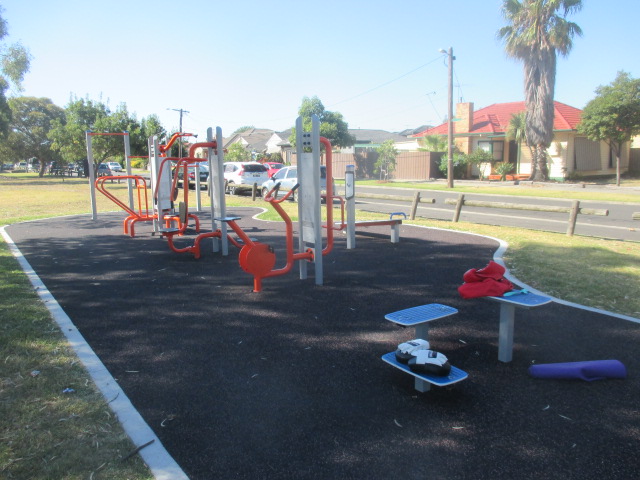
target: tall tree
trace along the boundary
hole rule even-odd
[[[8,103],[11,111],[10,131],[5,142],[17,158],[36,158],[39,162],[39,175],[43,176],[47,164],[56,158],[56,153],[51,151],[48,135],[55,121],[60,121],[64,119],[64,109],[55,105],[49,98],[22,97],[10,98]]]
[[[120,104],[113,113],[106,104],[100,101],[94,101],[90,99],[73,98],[65,108],[66,120],[56,122],[50,134],[50,138],[53,142],[51,147],[60,153],[66,161],[76,161],[86,157],[85,132],[89,130],[95,132],[114,133],[129,132],[133,156],[146,154],[146,135],[153,130],[157,131],[150,134],[163,132],[157,118],[150,117],[150,123],[145,124],[145,128],[152,130],[145,131],[134,115],[129,114],[126,104]],[[118,136],[95,136],[92,142],[94,158],[96,165],[109,159],[124,161],[124,147],[122,137]]]
[[[621,155],[624,144],[640,133],[640,79],[632,79],[628,73],[621,71],[610,85],[597,87],[596,92],[597,96],[587,104],[582,113],[581,121],[578,127],[578,132],[585,135],[593,141],[605,141],[616,156],[616,184],[620,187],[621,167]]]
[[[6,20],[2,16],[3,7],[0,7],[0,135],[6,135],[8,132],[11,113],[7,100],[6,93],[13,86],[18,91],[23,91],[21,86],[25,74],[29,71],[31,57],[27,49],[19,43],[15,43],[7,46],[4,41],[8,34],[8,25]]]
[[[331,143],[333,147],[338,147],[342,148],[352,146],[355,142],[355,137],[348,132],[348,124],[340,113],[327,111],[318,97],[315,96],[311,98],[304,96],[298,113],[303,118],[303,128],[306,130],[311,130],[311,116],[314,114],[318,116],[320,123],[320,135],[328,139]],[[295,146],[296,136],[296,132],[294,127],[288,141]]]
[[[532,148],[535,166],[532,170],[531,180],[548,180],[547,150],[553,140],[554,100],[557,54],[567,56],[572,48],[574,35],[582,35],[582,31],[578,25],[567,20],[568,15],[582,9],[582,0],[503,0],[502,13],[509,24],[498,31],[498,37],[504,41],[506,54],[523,62],[526,112],[526,134]]]

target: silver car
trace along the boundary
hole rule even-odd
[[[298,184],[297,166],[290,166],[279,169],[267,182],[263,182],[261,192],[264,199],[277,183],[281,183],[278,190],[278,198],[283,196]],[[326,194],[327,182],[326,166],[320,166],[320,187],[322,195]],[[289,199],[295,201],[298,193],[297,190],[290,195]]]
[[[224,177],[226,185],[226,189],[227,193],[234,195],[244,190],[248,190],[252,189],[254,184],[261,185],[269,179],[267,168],[262,164],[255,162],[226,162],[224,165]]]

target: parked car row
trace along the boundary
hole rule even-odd
[[[291,190],[298,183],[297,166],[286,167],[283,163],[273,162],[260,163],[256,162],[225,162],[223,174],[226,186],[226,193],[233,195],[252,190],[255,183],[263,198],[271,191],[276,184],[280,183],[278,191],[281,197]],[[201,188],[207,188],[209,173],[208,162],[200,162],[198,166]],[[325,166],[320,166],[321,190],[324,195],[326,191],[327,179]],[[189,188],[195,186],[195,166],[189,166],[187,172]],[[180,185],[184,180],[184,167],[173,172],[178,176]],[[294,192],[289,198],[295,200],[298,192]]]
[[[198,163],[198,166],[200,182],[202,188],[207,188],[207,183],[209,175],[209,171],[208,162],[205,161]],[[196,166],[189,166],[187,169],[187,174],[189,187],[195,186],[196,181],[195,174]],[[184,179],[184,168],[180,167],[182,168],[177,169],[177,173],[180,186]],[[175,168],[174,170],[174,176],[175,174]]]

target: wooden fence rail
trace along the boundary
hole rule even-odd
[[[471,200],[465,200],[464,194],[461,194],[458,199],[445,199],[445,204],[456,206],[453,219],[453,222],[458,222],[462,206],[491,208],[514,209],[518,210],[539,211],[545,212],[566,213],[570,214],[568,222],[567,235],[573,236],[578,214],[589,215],[608,216],[609,212],[607,209],[600,209],[580,208],[580,201],[574,200],[571,207],[520,204],[501,202],[494,202]]]

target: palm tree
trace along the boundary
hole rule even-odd
[[[520,173],[521,148],[523,143],[525,143],[529,146],[526,135],[526,118],[525,111],[513,114],[510,120],[506,135],[507,140],[514,140],[517,145],[517,160],[516,173]],[[532,160],[532,176],[535,176],[536,164]],[[533,153],[530,146],[529,148],[530,152]]]
[[[434,134],[420,138],[419,141],[421,147],[418,149],[431,152],[446,152],[448,148],[448,141],[446,136]]]
[[[498,31],[498,37],[504,41],[507,55],[523,62],[526,112],[526,136],[533,151],[532,162],[536,165],[532,169],[532,180],[548,180],[547,157],[547,150],[553,138],[554,102],[554,93],[556,70],[556,53],[567,56],[573,45],[572,39],[576,35],[582,35],[582,31],[578,25],[565,19],[568,14],[579,11],[582,7],[582,0],[503,0],[502,13],[509,24]]]

